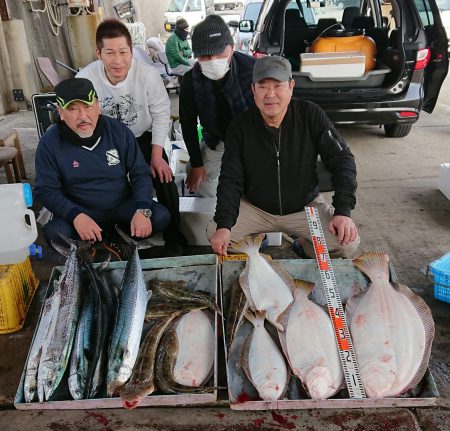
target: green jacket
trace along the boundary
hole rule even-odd
[[[188,58],[191,58],[192,52],[188,40],[182,40],[174,31],[169,37],[166,43],[165,50],[168,61],[171,68],[175,68],[181,64],[189,66],[190,64]]]

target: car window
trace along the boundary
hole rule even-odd
[[[434,17],[428,0],[414,0],[418,13],[422,23],[423,27],[434,25]]]
[[[302,9],[301,11],[300,9],[300,16],[302,16],[305,20],[308,25],[313,25],[317,23],[316,15],[313,8],[309,8],[308,9],[306,0],[301,0],[300,2]],[[288,4],[287,9],[299,9],[296,1],[294,0],[293,0]]]
[[[201,11],[201,0],[188,0],[186,11]]]
[[[256,23],[259,15],[260,9],[261,11],[262,2],[259,2],[255,3],[249,3],[246,8],[243,17],[244,20],[251,20],[255,23]]]
[[[182,12],[184,4],[185,4],[185,0],[171,0],[168,6],[167,11],[170,12]]]

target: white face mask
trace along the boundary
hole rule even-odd
[[[199,62],[203,75],[208,78],[212,80],[218,80],[224,77],[230,68],[228,61],[228,57],[222,58],[203,61]]]

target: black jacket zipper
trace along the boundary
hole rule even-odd
[[[281,124],[278,130],[278,146],[275,140],[273,139],[274,146],[276,151],[277,170],[278,184],[278,193],[279,209],[279,213],[281,217],[283,214],[281,195],[281,180],[280,159],[281,137]]]

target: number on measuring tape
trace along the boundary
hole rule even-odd
[[[314,248],[316,258],[327,302],[328,310],[331,318],[341,362],[348,391],[351,398],[365,398],[366,396],[359,370],[350,335],[346,321],[343,307],[337,287],[335,276],[332,266],[317,208],[313,207],[305,207],[306,214]]]

